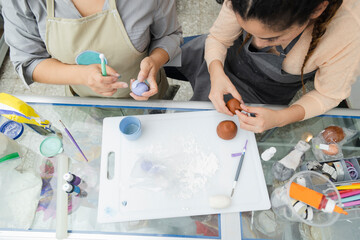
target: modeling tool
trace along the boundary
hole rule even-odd
[[[237,171],[235,176],[235,180],[234,181],[233,186],[230,197],[232,197],[234,193],[235,188],[237,184],[240,173],[240,172],[243,162],[245,155],[247,145],[248,141],[247,139],[246,142],[244,146],[240,160],[238,164]]]
[[[70,139],[74,144],[84,158],[88,163],[88,160],[83,152],[75,140],[72,135],[69,131],[65,126],[61,120],[58,121],[62,124],[62,125],[65,131],[69,137]]]
[[[107,76],[106,67],[105,58],[104,54],[99,54],[99,57],[101,61],[101,68],[102,74],[103,76]]]
[[[348,213],[338,206],[337,206],[335,201],[330,199],[327,199],[325,195],[323,194],[303,186],[296,183],[292,182],[290,186],[290,190],[289,193],[291,198],[298,200],[311,206],[319,210],[330,213],[335,212],[347,215]]]

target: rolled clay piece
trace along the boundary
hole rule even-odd
[[[231,99],[226,103],[226,107],[234,114],[235,114],[235,110],[243,111],[242,110],[241,106],[240,108],[240,103],[237,99],[233,98]]]
[[[338,154],[339,150],[337,145],[335,144],[330,144],[329,143],[328,148],[327,150],[324,149],[322,150],[325,154],[330,155],[334,155]]]
[[[221,209],[229,207],[231,203],[231,198],[229,196],[223,195],[214,195],[209,198],[209,206],[212,208],[217,209]]]
[[[217,133],[219,137],[225,140],[230,140],[232,139],[236,136],[237,132],[237,126],[234,122],[229,120],[225,120],[225,121],[220,122],[217,127]]]

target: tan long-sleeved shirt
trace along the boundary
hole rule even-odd
[[[322,114],[338,105],[341,101],[349,96],[351,92],[351,84],[356,81],[357,76],[360,76],[360,0],[345,0],[328,26],[326,32],[320,41],[317,47],[305,66],[304,73],[308,73],[317,69],[314,82],[315,90],[311,91],[303,96],[293,104],[301,105],[305,110],[305,119]],[[205,45],[205,59],[208,65],[215,60],[220,60],[224,65],[227,50],[240,35],[242,29],[237,20],[230,0],[225,0],[218,17],[214,23],[211,29]],[[300,75],[303,61],[307,53],[312,38],[311,35],[313,27],[311,24],[305,30],[298,42],[288,54],[283,63],[282,69],[286,72],[296,75]]]

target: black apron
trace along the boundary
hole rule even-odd
[[[292,75],[282,70],[282,64],[287,54],[296,43],[301,36],[301,34],[297,37],[284,49],[280,46],[275,46],[280,55],[269,53],[270,47],[259,50],[251,46],[252,38],[240,49],[246,35],[245,31],[234,43],[228,50],[224,66],[224,71],[236,88],[246,103],[257,103],[268,104],[287,105],[292,100],[296,93],[302,86],[300,75]],[[204,48],[207,35],[203,35],[185,44],[182,48],[182,66],[178,69],[190,82],[194,91],[194,94],[191,100],[198,101],[209,101],[208,97],[211,85],[207,65],[204,59]],[[314,78],[316,71],[304,74],[304,83]],[[226,102],[232,96],[225,96]]]

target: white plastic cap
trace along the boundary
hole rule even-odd
[[[73,186],[67,183],[63,185],[63,190],[69,193],[70,192],[73,190]]]
[[[334,201],[330,199],[328,199],[328,201],[324,209],[323,210],[324,212],[331,213],[334,211],[336,205],[335,201]]]
[[[99,54],[99,58],[102,60],[106,59],[105,58],[104,54],[100,53],[102,54]]]
[[[267,161],[271,159],[274,155],[276,152],[276,148],[274,147],[270,147],[270,148],[265,150],[261,155],[262,160]]]
[[[73,178],[71,174],[69,173],[65,173],[63,177],[65,179],[63,180],[70,181],[73,179]]]

